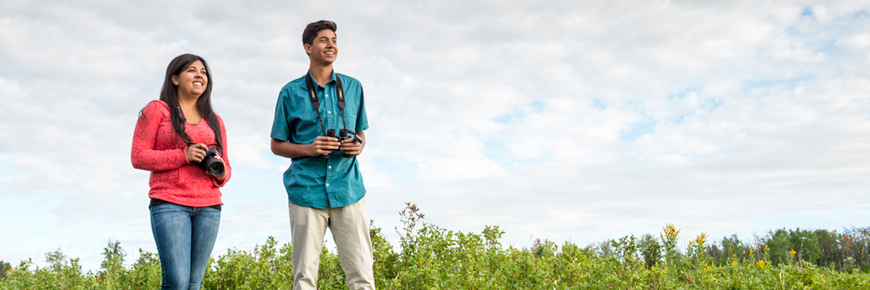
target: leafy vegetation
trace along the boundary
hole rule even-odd
[[[638,238],[632,235],[584,247],[567,242],[561,245],[545,240],[537,240],[531,248],[504,247],[499,241],[504,232],[496,226],[488,226],[480,233],[466,233],[448,230],[422,221],[424,216],[415,205],[409,205],[401,213],[404,227],[397,230],[400,237],[398,251],[385,239],[379,227],[371,227],[375,259],[375,277],[379,289],[702,289],[858,289],[870,287],[870,228],[853,228],[841,232],[822,230],[775,230],[750,242],[740,240],[737,236],[725,237],[718,241],[710,241],[706,234],[697,235],[683,250],[678,246],[680,230],[671,224],[665,225],[658,237],[648,234]],[[83,273],[78,258],[67,258],[60,249],[46,254],[47,267],[35,267],[31,260],[23,261],[14,270],[7,266],[0,284],[0,289],[155,289],[160,285],[160,266],[157,254],[139,250],[139,258],[128,268],[124,266],[126,254],[117,241],[109,242],[103,253],[104,259],[99,271]],[[203,289],[288,289],[292,287],[291,246],[288,242],[280,246],[272,236],[251,251],[232,249],[211,260],[203,284]],[[320,265],[319,289],[347,289],[338,256],[324,247]]]
[[[12,270],[11,264],[8,262],[1,260],[0,261],[0,279],[2,279],[6,277],[6,273],[10,271],[8,270]]]

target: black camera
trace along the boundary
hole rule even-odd
[[[328,129],[326,133],[326,137],[332,137],[337,138],[339,143],[343,142],[345,140],[350,139],[354,139],[354,142],[358,143],[363,141],[355,134],[357,133],[346,129],[339,129],[339,136],[334,135],[336,133],[334,129]],[[343,157],[348,158],[352,158],[354,155],[344,154],[343,153]],[[328,155],[321,155],[325,158],[328,158]],[[348,136],[352,134],[354,136]]]
[[[215,157],[220,155],[220,152],[215,148],[209,148],[206,152],[206,156],[199,162],[199,166],[204,170],[211,175],[216,176],[223,174],[225,169],[224,164]]]

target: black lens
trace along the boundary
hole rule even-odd
[[[206,160],[206,164],[207,172],[213,176],[217,176],[222,175],[225,169],[224,164],[217,160],[216,158],[211,157]]]
[[[326,132],[326,136],[329,137],[336,137],[336,133],[334,129],[328,129]],[[329,156],[329,154],[322,154],[324,155],[319,155],[323,158],[328,158]]]
[[[349,130],[345,129],[340,129],[339,133],[340,135],[339,140],[342,141],[346,140],[352,138],[348,136]],[[342,153],[343,157],[348,158],[350,158],[354,156],[352,155],[344,153]]]
[[[224,164],[214,157],[219,154],[216,148],[211,148],[207,150],[206,155],[203,159],[199,164],[207,173],[214,176],[222,175],[225,169]]]

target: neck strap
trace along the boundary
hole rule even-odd
[[[326,135],[326,131],[321,117],[319,113],[319,109],[320,103],[316,93],[316,87],[312,78],[309,71],[305,76],[306,85],[309,93],[309,97],[313,108],[317,114],[318,118],[323,134]],[[340,78],[336,73],[335,78],[335,86],[338,106],[341,111],[343,126],[346,130],[346,124],[344,110],[346,104],[345,99],[343,94],[343,90],[342,83]]]

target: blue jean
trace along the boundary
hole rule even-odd
[[[210,207],[189,207],[170,203],[150,207],[152,230],[156,243],[162,270],[162,289],[199,289],[201,285],[210,256],[214,246],[219,227],[221,211]]]

